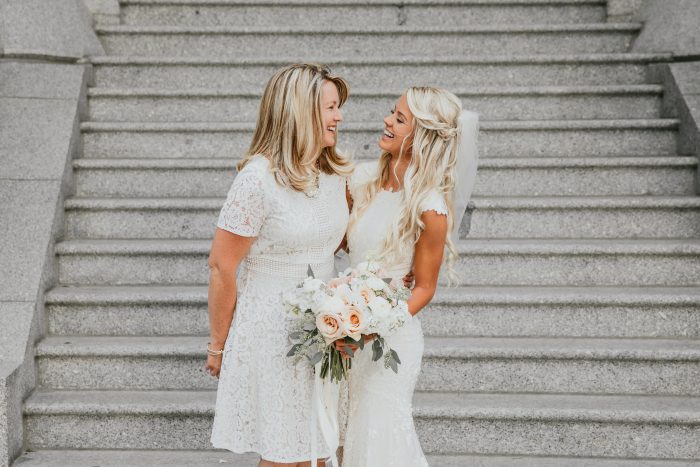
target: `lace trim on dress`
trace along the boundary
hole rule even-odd
[[[251,161],[236,177],[229,191],[217,223],[217,227],[241,236],[252,237],[257,237],[266,215],[264,186],[261,173],[255,161]]]
[[[440,215],[448,215],[447,205],[443,196],[436,190],[431,191],[421,207],[421,212],[433,211]]]

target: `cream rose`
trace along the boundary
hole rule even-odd
[[[327,344],[330,344],[343,336],[344,330],[344,324],[341,316],[326,310],[318,314],[316,318],[316,326]]]
[[[367,325],[364,314],[361,310],[353,305],[349,305],[346,309],[343,315],[343,320],[346,330],[346,334],[351,337],[356,341],[360,339],[362,334],[366,331]]]
[[[362,298],[365,303],[365,304],[369,304],[372,299],[376,297],[376,295],[374,291],[369,287],[365,285],[361,285],[363,286],[360,286],[357,292]]]

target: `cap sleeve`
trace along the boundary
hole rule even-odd
[[[265,178],[267,174],[266,161],[261,158],[250,161],[236,176],[228,193],[226,201],[221,210],[217,223],[217,227],[238,235],[248,237],[257,237],[267,213],[265,190]]]
[[[447,216],[448,214],[447,205],[444,197],[441,193],[436,190],[431,190],[421,206],[421,212],[430,211],[434,211],[438,214]]]

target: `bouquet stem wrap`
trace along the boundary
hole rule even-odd
[[[337,410],[339,399],[339,384],[328,379],[321,378],[321,361],[315,365],[312,400],[311,435],[311,449],[312,447],[311,463],[313,467],[317,467],[318,463],[317,446],[319,428],[320,428],[322,439],[330,451],[330,460],[332,467],[340,467],[337,458],[336,454],[339,444],[339,427]]]

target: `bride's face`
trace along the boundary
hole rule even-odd
[[[337,139],[337,133],[338,125],[342,120],[342,114],[339,107],[340,99],[336,85],[330,81],[326,81],[322,84],[321,93],[321,103],[322,117],[324,128],[323,135],[323,148],[335,146]]]
[[[406,94],[404,93],[390,112],[384,119],[385,128],[382,136],[379,142],[379,148],[390,153],[394,156],[398,156],[402,145],[405,139],[404,150],[410,147],[412,136],[412,124],[413,116],[409,109],[406,98]]]

